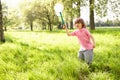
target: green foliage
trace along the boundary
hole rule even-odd
[[[106,16],[107,15],[108,5],[108,0],[97,0],[95,4],[95,9],[97,16],[99,16],[101,18]]]
[[[90,79],[88,80],[114,80],[114,75],[110,74],[111,73],[101,72],[97,72],[95,73],[91,73],[89,76]]]
[[[6,27],[7,26],[9,22],[7,17],[8,13],[8,5],[7,7],[6,3],[2,2],[2,7],[3,19],[3,27]]]
[[[29,80],[34,80],[38,79],[45,80],[49,79],[50,80],[61,79],[66,80],[70,79],[71,80],[75,80],[79,78],[79,74],[77,73],[82,73],[80,74],[86,77],[86,76],[89,72],[87,65],[78,61],[77,57],[76,59],[76,54],[77,46],[75,47],[69,48],[67,47],[71,45],[74,43],[67,43],[67,45],[59,45],[65,43],[62,41],[62,37],[66,43],[69,39],[70,39],[74,41],[75,40],[71,38],[67,39],[66,36],[62,36],[65,34],[61,33],[57,34],[55,31],[55,34],[40,32],[42,33],[34,32],[36,33],[28,32],[6,32],[6,38],[7,42],[5,44],[1,44],[0,51],[1,60],[0,62],[3,66],[0,67],[1,72],[0,75],[1,79],[13,79],[22,80],[20,79],[26,80],[31,79]],[[83,66],[85,67],[87,68],[83,68]],[[9,49],[6,48],[10,47],[9,48]],[[60,39],[61,37],[61,41]],[[48,37],[45,37],[46,36]]]
[[[120,13],[120,1],[118,0],[109,0],[110,8],[110,9],[115,15],[115,17],[119,18],[120,16],[119,17]]]
[[[25,20],[25,22],[29,24],[33,22],[37,22],[38,23],[43,25],[41,26],[46,26],[47,25],[51,31],[52,29],[52,25],[56,23],[58,20],[57,16],[55,16],[54,6],[56,2],[57,1],[51,0],[45,0],[43,1],[33,0],[31,1],[25,1],[21,4],[21,8],[20,6],[22,12],[21,12],[23,16],[23,20]]]
[[[77,57],[77,52],[79,49],[79,45],[76,38],[74,37],[70,37],[66,36],[65,31],[62,31],[46,32],[6,32],[6,43],[0,45],[0,64],[3,66],[0,66],[0,79],[3,80],[15,80],[13,79],[20,80],[97,80],[95,79],[102,80],[107,80],[105,79],[113,80],[117,80],[120,78],[119,73],[120,75],[120,70],[119,68],[120,64],[119,62],[120,58],[119,51],[120,53],[119,46],[120,34],[119,32],[120,28],[114,29],[116,28],[98,28],[94,31],[91,31],[91,32],[95,38],[96,43],[96,47],[94,50],[94,58],[93,63],[90,67],[82,61],[80,61]]]

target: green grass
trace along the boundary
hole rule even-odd
[[[44,31],[36,32],[5,32],[6,42],[7,43],[1,44],[0,45],[0,80],[119,80],[120,76],[120,62],[119,64],[120,58],[120,53],[119,55],[120,49],[120,28],[98,28],[94,31],[91,31],[95,39],[96,43],[96,47],[94,50],[94,59],[90,69],[86,63],[80,61],[77,56],[77,53],[79,49],[79,44],[76,37],[68,37],[63,30],[50,32],[49,31],[43,32]]]

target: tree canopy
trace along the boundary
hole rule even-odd
[[[89,16],[90,23],[87,24],[94,24],[96,19],[99,21],[101,20],[99,19],[106,17],[109,13],[109,11],[112,11],[115,15],[115,16],[119,17],[120,12],[119,10],[120,6],[119,5],[120,1],[114,0],[115,1],[111,0],[23,0],[20,4],[18,10],[17,8],[11,9],[8,8],[4,2],[3,7],[3,24],[5,28],[5,29],[11,27],[20,27],[22,26],[26,28],[24,29],[30,29],[32,32],[36,26],[37,27],[43,29],[49,29],[51,31],[56,27],[60,25],[61,27],[61,21],[59,17],[55,15],[54,6],[56,3],[60,3],[63,4],[64,7],[63,16],[67,25],[71,28],[69,29],[73,29],[73,19],[81,16],[81,7],[85,6],[89,7],[90,11],[90,13],[88,10],[88,14],[91,13],[95,15],[90,15],[93,17],[90,17]],[[95,27],[95,25],[89,27],[94,27],[93,30]],[[4,14],[8,14],[6,15],[4,17]],[[94,16],[95,18],[95,20],[93,20]],[[90,1],[92,1],[91,5],[90,2]],[[94,22],[91,23],[91,21],[92,21]],[[119,20],[120,19],[116,20],[119,21]],[[91,11],[92,9],[92,13]],[[97,18],[95,17],[97,16]]]

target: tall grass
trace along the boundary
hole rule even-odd
[[[108,29],[104,28],[99,28],[94,31],[91,31],[95,39],[96,43],[96,47],[94,50],[94,58],[93,63],[90,68],[89,68],[87,64],[82,61],[78,60],[77,53],[80,47],[76,37],[68,37],[65,33],[65,31],[44,32],[7,32],[5,33],[6,39],[6,43],[0,45],[0,80],[98,80],[119,80],[120,76],[119,77],[120,71],[120,62],[119,64],[120,58],[120,53],[119,55],[120,49],[120,32],[119,34],[120,28],[112,28]]]

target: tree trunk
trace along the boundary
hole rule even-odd
[[[71,13],[71,17],[70,24],[70,29],[73,29],[73,12],[74,11],[69,12]],[[73,0],[71,0],[71,9],[73,10],[72,7],[73,7],[72,3],[73,5]]]
[[[43,21],[42,23],[42,30],[45,30],[46,29],[46,25]]]
[[[94,19],[94,0],[89,0],[90,2],[89,1],[90,7],[89,5],[90,9],[90,28],[91,30],[95,30],[95,26]]]
[[[4,25],[4,30],[7,31],[7,27],[5,26]]]
[[[77,17],[80,17],[81,13],[80,15],[80,9],[81,3],[80,5],[80,0],[77,2],[77,9],[78,13]]]
[[[0,1],[0,40],[1,42],[5,42],[4,34],[3,25],[2,16],[3,18],[2,13],[2,9],[1,0]]]
[[[31,31],[33,31],[33,22],[31,20],[30,25]]]
[[[70,29],[73,29],[73,22],[71,18],[70,25]]]
[[[52,26],[53,25],[49,24],[50,28],[50,31],[52,31]]]
[[[51,32],[52,30],[52,25],[51,21],[50,16],[51,15],[47,14],[48,20],[48,25]]]

